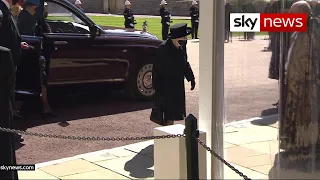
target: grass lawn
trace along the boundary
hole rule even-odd
[[[135,26],[136,29],[142,30],[142,26],[144,21],[146,20],[148,22],[148,26],[147,31],[155,35],[160,39],[162,39],[161,30],[161,22],[160,24],[161,19],[159,18],[150,18],[146,17],[146,18],[137,17],[135,18],[137,23]],[[122,17],[108,16],[89,16],[91,19],[99,25],[104,26],[108,26],[119,27],[124,28],[124,18]],[[64,16],[49,16],[48,19],[55,20],[60,20],[73,21],[71,17],[69,15],[68,17]],[[189,25],[191,28],[191,23],[189,19],[172,19],[173,23],[171,24],[182,23],[188,23],[188,27]],[[243,33],[233,33],[233,37],[242,36],[243,36]],[[260,33],[256,33],[256,35],[265,35],[267,34],[262,32]],[[199,35],[200,37],[200,33],[199,31]],[[188,37],[191,38],[191,37],[192,36]]]

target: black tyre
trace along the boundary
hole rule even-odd
[[[149,101],[154,99],[155,92],[152,85],[152,68],[153,66],[151,62],[145,62],[138,68],[132,69],[130,74],[129,77],[129,81],[125,89],[127,95],[131,98],[138,100],[145,101]]]

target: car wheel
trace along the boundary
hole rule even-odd
[[[135,99],[141,100],[145,100],[150,101],[148,100],[153,100],[155,93],[155,92],[152,85],[152,69],[153,65],[150,63],[144,63],[138,68],[133,73],[129,81],[129,89],[127,89],[127,94],[131,97]]]

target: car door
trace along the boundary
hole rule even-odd
[[[90,29],[91,24],[83,21],[75,11],[66,4],[62,4],[61,1],[56,1],[47,1],[48,5],[48,16],[45,21],[51,28],[51,33],[44,32],[44,40],[53,44],[53,49],[51,56],[49,84],[61,84],[93,82],[104,81],[111,81],[115,78],[111,71],[114,67],[114,63],[110,63],[111,56],[107,56],[112,54],[112,49],[108,48],[105,49],[97,48],[97,42],[99,45],[99,39],[92,36]]]
[[[23,42],[27,42],[31,48],[29,49],[22,49],[21,56],[21,60],[19,66],[17,67],[16,78],[16,90],[20,92],[21,91],[27,91],[33,93],[39,93],[40,91],[40,71],[39,60],[41,49],[42,42],[42,38],[38,36],[30,36],[22,35],[22,40]]]

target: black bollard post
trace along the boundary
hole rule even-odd
[[[197,118],[191,114],[187,116],[185,120],[185,124],[186,128],[185,127],[185,132],[186,138],[185,136],[186,146],[187,166],[187,179],[198,180],[199,178],[199,169],[198,150],[198,143],[195,137],[193,136],[198,136],[198,130],[197,132],[198,127],[197,122]]]

